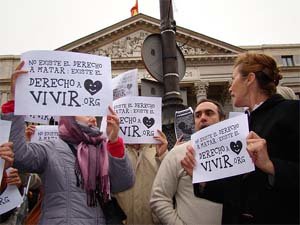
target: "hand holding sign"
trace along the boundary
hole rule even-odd
[[[6,183],[10,185],[17,185],[15,186],[20,187],[22,183],[21,179],[19,175],[18,169],[12,168],[10,168],[7,173],[7,175],[5,179],[6,179]]]
[[[275,173],[274,165],[273,164],[269,157],[268,153],[266,140],[257,135],[255,132],[251,131],[247,137],[247,150],[255,165],[257,167],[266,173],[272,175],[276,174]]]
[[[200,130],[192,135],[192,143],[196,153],[196,158],[197,164],[193,172],[193,183],[204,182],[224,178],[249,172],[254,170],[254,166],[246,150],[246,138],[249,132],[247,116],[244,113],[243,115],[228,119]]]
[[[31,141],[31,139],[35,132],[36,126],[34,125],[28,125],[25,130],[25,135],[26,141]]]
[[[8,143],[4,143],[0,145],[0,156],[4,161],[5,159],[5,163],[4,167],[5,169],[12,166],[14,159],[14,154],[12,148],[13,150],[13,143],[11,142],[6,142]]]
[[[6,178],[7,184],[9,184],[10,185],[6,185],[2,193],[1,191],[0,200],[0,215],[16,207],[22,203],[22,197],[16,185],[20,185],[21,180],[16,169],[11,168],[5,171],[8,175]]]
[[[157,129],[158,135],[154,136],[154,139],[161,143],[159,143],[155,145],[156,149],[156,155],[159,157],[163,155],[166,151],[168,147],[168,143],[166,135],[162,132],[163,131],[158,130]]]
[[[115,112],[111,107],[112,106],[109,106],[109,110],[111,114],[107,116],[107,123],[106,132],[111,143],[113,143],[117,141],[118,139],[119,127],[120,123],[118,115]]]
[[[16,68],[14,72],[11,76],[11,91],[10,100],[14,100],[15,98],[15,89],[16,81],[20,75],[25,74],[29,71],[23,70],[22,69],[25,63],[24,61],[21,61],[19,65]]]
[[[193,175],[193,170],[195,167],[196,166],[195,151],[191,145],[188,145],[185,157],[181,160],[181,165],[187,173],[191,176]]]

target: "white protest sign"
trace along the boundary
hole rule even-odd
[[[240,112],[229,112],[229,118],[231,118],[245,114],[246,113]]]
[[[11,121],[1,120],[0,121],[0,144],[3,144],[4,142],[8,142],[10,133],[11,125]]]
[[[175,114],[175,120],[174,122],[176,139],[178,140],[181,136],[182,137],[181,141],[189,141],[191,137],[191,136],[194,132],[195,127],[194,120],[194,116],[193,111],[191,107],[188,108],[180,111],[176,111]]]
[[[55,121],[53,122],[58,122],[59,117],[55,116],[43,115],[29,115],[25,116],[25,118],[26,123],[27,122],[36,123],[42,124],[49,125],[49,124],[51,120],[51,118]]]
[[[113,104],[115,112],[117,113],[120,119],[120,127],[119,136],[123,138],[124,142],[128,144],[139,143],[159,143],[152,137],[158,134],[157,130],[162,130],[161,117],[161,109],[162,101],[160,97],[150,97],[132,96],[130,97],[126,97],[120,98],[114,101]]]
[[[58,126],[50,125],[40,125],[35,127],[35,131],[31,138],[31,142],[47,141],[50,140],[57,140],[58,138]]]
[[[130,70],[121,74],[120,74],[112,79],[113,96],[113,100],[115,100],[121,97],[130,96],[138,96],[138,89],[137,74],[138,70],[136,69],[132,70]]]
[[[255,168],[253,163],[246,149],[246,138],[249,132],[247,116],[243,115],[226,120],[203,129],[192,135],[192,143],[197,155],[195,156],[197,164],[193,172],[193,183],[204,182],[223,178],[246,173],[254,170]]]
[[[28,71],[28,74],[19,77],[16,83],[15,106],[15,115],[53,115],[64,116],[84,115],[97,116],[106,115],[108,110],[108,106],[112,101],[111,72],[111,65],[110,58],[106,57],[80,53],[56,51],[32,51],[21,54],[21,59],[25,61],[24,69]]]
[[[23,201],[23,199],[16,185],[7,185],[7,186],[0,196],[0,215],[20,205]],[[7,170],[8,172],[6,173],[9,173],[9,169]]]
[[[1,120],[0,121],[0,145],[5,144],[3,143],[8,142],[10,133],[11,125],[11,121]],[[0,159],[0,185],[1,183],[3,174],[4,166],[5,161],[1,158]]]

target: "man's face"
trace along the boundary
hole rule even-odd
[[[203,102],[197,106],[194,113],[195,125],[195,130],[197,131],[216,123],[220,121],[218,110],[218,107],[214,104],[210,102]]]

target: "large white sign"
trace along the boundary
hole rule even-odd
[[[86,115],[97,116],[106,115],[108,111],[108,105],[112,103],[111,68],[110,58],[106,57],[80,53],[56,51],[30,51],[21,55],[21,59],[25,61],[24,69],[28,71],[27,75],[20,76],[16,83],[15,106],[15,114],[20,115],[63,115],[67,116],[82,115]]]
[[[10,133],[11,125],[11,121],[0,120],[0,145],[5,144],[3,143],[8,142]],[[0,159],[0,185],[1,183],[3,174],[4,166],[5,161],[1,158]]]
[[[4,190],[0,195],[0,215],[18,206],[22,203],[23,199],[16,185],[7,185],[7,186]],[[9,169],[7,170],[8,172],[6,173],[9,173]]]
[[[192,135],[191,140],[192,140],[192,144],[196,152],[196,158],[197,164],[193,172],[193,183],[203,182],[220,179],[249,172],[255,169],[254,165],[246,149],[246,138],[249,132],[247,116],[243,115],[226,120],[203,129]]]
[[[132,96],[130,97],[126,97],[120,98],[114,101],[113,104],[115,112],[117,113],[120,119],[120,127],[119,136],[123,138],[124,142],[129,144],[140,143],[159,143],[152,137],[158,134],[157,129],[161,130],[162,126],[161,121],[161,109],[162,101],[160,97],[150,97]]]
[[[36,126],[35,131],[31,138],[31,142],[46,141],[53,140],[57,140],[58,138],[58,126],[39,125],[41,126]]]
[[[138,70],[136,69],[132,70],[130,70],[119,75],[112,79],[113,95],[113,100],[115,100],[122,97],[129,96],[138,96],[138,87],[137,74]]]

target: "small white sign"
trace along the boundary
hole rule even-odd
[[[112,79],[113,96],[113,100],[115,100],[122,97],[129,96],[138,96],[138,83],[137,78],[138,70],[136,69],[132,70],[130,70],[121,74],[120,74]]]
[[[23,201],[23,199],[16,185],[7,185],[6,189],[1,193],[0,198],[0,215],[7,212],[12,209],[20,205]]]
[[[246,138],[249,132],[247,116],[243,115],[234,117],[210,126],[199,131],[192,135],[192,144],[196,152],[196,160],[197,164],[193,172],[193,183],[203,182],[220,179],[253,171],[255,168],[253,163],[246,149]]]
[[[162,101],[160,97],[150,97],[132,96],[130,97],[126,97],[120,98],[114,101],[113,104],[115,112],[117,113],[120,119],[120,127],[119,136],[123,138],[124,142],[128,144],[147,143],[159,143],[152,137],[158,134],[157,130],[161,130],[162,126],[161,121],[161,109]]]
[[[184,110],[178,111],[175,112],[175,120],[174,122],[176,139],[178,140],[181,136],[183,138],[179,141],[188,141],[191,139],[191,135],[194,133],[195,127],[194,120],[194,116],[193,111],[191,107],[188,108]]]
[[[39,124],[50,125],[51,118],[53,120],[54,124],[57,123],[58,123],[59,117],[57,116],[41,115],[29,115],[25,116],[25,121],[28,122],[35,123]]]
[[[11,125],[11,121],[1,120],[0,121],[0,144],[3,144],[4,142],[8,142],[10,133]]]
[[[4,143],[8,142],[10,133],[11,125],[11,121],[1,120],[0,121],[0,145],[4,144]],[[5,162],[1,157],[0,160],[0,185],[2,180],[4,167]]]
[[[35,131],[31,138],[31,142],[47,141],[52,140],[57,140],[58,138],[58,126],[50,125],[52,126],[46,125],[39,125],[41,126],[36,126]]]
[[[53,115],[64,116],[84,115],[97,116],[106,115],[108,111],[108,105],[112,103],[111,68],[110,58],[106,57],[80,53],[56,51],[32,51],[21,54],[21,59],[25,61],[24,69],[29,73],[19,77],[16,82],[15,111],[15,115]]]

